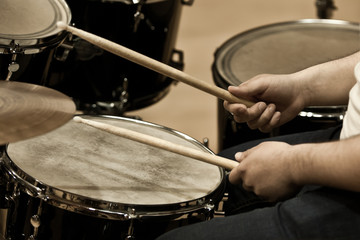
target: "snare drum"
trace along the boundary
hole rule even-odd
[[[360,31],[359,24],[336,20],[318,20],[314,19],[280,23],[263,26],[236,35],[221,45],[217,50],[212,68],[213,76],[216,85],[225,89],[230,85],[237,85],[261,73],[278,74],[286,74],[298,71],[314,65],[346,56],[360,50],[359,37]],[[219,148],[224,149],[239,143],[259,138],[308,130],[312,130],[336,125],[341,123],[346,110],[346,106],[314,106],[304,109],[296,119],[275,130],[269,135],[248,128],[246,124],[236,124],[224,109],[220,100],[218,106],[219,138]]]
[[[113,135],[83,124],[72,121],[49,133],[32,139],[10,144],[3,151],[1,165],[8,196],[12,196],[13,200],[7,203],[8,207],[0,219],[7,219],[4,236],[14,239],[27,239],[34,234],[37,239],[124,239],[129,236],[138,239],[151,239],[173,228],[195,222],[204,221],[212,217],[214,207],[222,198],[224,187],[224,169],[215,166]],[[193,138],[179,132],[157,125],[127,118],[99,116],[84,116],[82,117],[133,130],[206,152],[211,153],[211,151]]]
[[[58,21],[69,23],[71,19],[71,13],[65,1],[61,0],[39,0],[29,3],[19,0],[5,0],[1,2],[0,15],[1,22],[0,27],[0,79],[6,79],[36,83],[43,81],[46,77],[48,68],[49,58],[54,50],[67,36],[66,32],[59,31],[56,25]]]

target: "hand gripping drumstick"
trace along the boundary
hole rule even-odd
[[[236,167],[239,164],[235,161],[218,156],[198,150],[177,144],[161,139],[148,135],[137,132],[123,128],[99,122],[82,118],[77,116],[72,119],[76,122],[83,123],[95,128],[105,131],[109,133],[142,143],[165,150],[198,160],[218,166],[230,170]]]
[[[163,63],[153,59],[134,51],[115,43],[108,40],[87,32],[68,25],[62,22],[58,22],[57,25],[59,29],[65,30],[72,33],[85,40],[112,53],[142,66],[148,68],[166,76],[179,81],[187,84],[208,93],[213,95],[223,100],[226,100],[230,102],[241,103],[249,107],[253,105],[254,103],[250,101],[243,99],[238,98],[233,95],[227,91],[223,89],[213,85],[207,83],[191,76],[179,70],[169,66]]]

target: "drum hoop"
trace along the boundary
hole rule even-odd
[[[56,207],[74,212],[78,212],[87,215],[108,219],[126,220],[132,218],[140,218],[158,216],[170,216],[175,214],[181,214],[190,212],[201,209],[207,208],[207,205],[217,202],[221,199],[224,191],[225,183],[225,170],[219,167],[220,176],[221,180],[217,187],[210,193],[202,197],[188,201],[175,203],[150,205],[138,204],[130,204],[101,200],[65,191],[48,185],[32,177],[19,168],[10,158],[7,152],[7,145],[0,148],[2,154],[0,161],[8,174],[13,180],[18,182],[28,195],[39,198]],[[210,154],[214,154],[211,150],[195,139],[185,134],[170,128],[141,120],[127,118],[123,117],[104,115],[95,115],[98,117],[108,119],[114,119],[123,120],[134,123],[141,124],[163,130],[177,136],[181,137],[202,148]]]
[[[275,28],[283,26],[303,26],[314,25],[345,26],[352,30],[359,29],[360,23],[352,22],[343,20],[325,19],[303,19],[295,21],[288,21],[270,24],[265,25],[254,28],[237,34],[226,41],[222,45],[218,47],[214,54],[215,58],[214,62],[213,67],[217,72],[216,74],[223,79],[227,79],[228,74],[224,73],[224,68],[221,68],[222,64],[223,56],[226,54],[232,54],[230,53],[224,52],[224,49],[231,49],[233,45],[237,43],[239,39],[243,37],[248,36],[255,35],[251,39],[256,38],[256,34],[252,33],[257,33],[263,30]],[[229,85],[229,82],[226,83]]]

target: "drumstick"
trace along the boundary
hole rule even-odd
[[[99,129],[118,136],[122,137],[145,144],[178,154],[198,160],[218,166],[230,170],[236,167],[238,163],[232,160],[228,159],[198,150],[177,144],[158,138],[148,135],[137,132],[127,129],[99,122],[83,118],[76,116],[72,119],[76,122],[83,123],[95,128]]]
[[[57,23],[58,28],[65,30],[101,48],[114,54],[147,68],[166,76],[184,83],[215,96],[221,99],[226,100],[230,102],[242,103],[248,107],[252,106],[254,103],[250,101],[243,99],[238,98],[233,95],[224,89],[207,83],[189,75],[184,72],[163,63],[151,58],[134,51],[125,47],[103,38],[77,28],[68,25],[62,22]]]

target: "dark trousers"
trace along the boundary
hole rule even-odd
[[[360,193],[353,192],[319,186],[304,186],[300,192],[294,197],[284,201],[270,204],[259,199],[255,194],[243,190],[241,186],[235,186],[228,183],[227,188],[229,199],[226,203],[226,217],[215,218],[209,221],[199,223],[176,229],[162,235],[159,239],[183,239],[187,240],[194,239],[257,239],[261,240],[268,239],[304,239],[308,240],[329,239],[335,240],[340,239],[360,239]],[[293,144],[338,140],[341,127],[329,129],[283,136],[262,140],[253,141],[236,146],[221,152],[219,155],[233,159],[236,152],[248,149],[264,141],[281,141]]]

